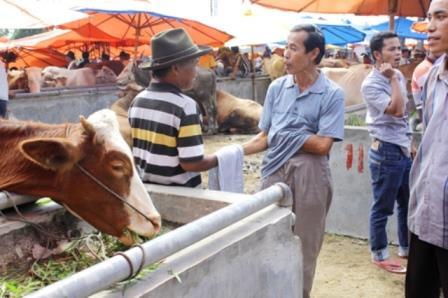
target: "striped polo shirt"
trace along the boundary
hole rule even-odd
[[[180,89],[171,84],[161,83],[152,83],[149,87],[136,96],[129,110],[129,119],[132,130],[133,148],[133,154],[136,166],[140,176],[144,182],[168,185],[195,187],[201,184],[201,177],[199,172],[187,172],[180,166],[180,162],[189,162],[201,160],[204,154],[200,115],[196,102],[189,97],[181,93]]]

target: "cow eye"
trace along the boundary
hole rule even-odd
[[[117,160],[111,162],[111,168],[115,171],[120,172],[124,172],[124,162]]]

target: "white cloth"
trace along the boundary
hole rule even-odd
[[[4,65],[3,62],[0,61],[0,100],[8,100],[8,87],[7,76],[5,67],[5,63]]]
[[[208,183],[209,189],[240,193],[243,193],[244,188],[243,173],[243,162],[244,154],[242,146],[234,144],[226,146],[218,150],[216,154],[218,161],[218,166],[209,170],[209,178]]]

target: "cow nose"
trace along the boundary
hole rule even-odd
[[[158,214],[156,215],[152,215],[154,216],[149,217],[150,221],[152,224],[154,228],[155,233],[158,233],[160,231],[162,223],[161,218],[162,217]]]

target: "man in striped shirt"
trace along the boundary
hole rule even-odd
[[[204,155],[200,118],[200,113],[194,100],[183,94],[181,90],[190,89],[197,74],[198,58],[210,52],[211,48],[197,47],[183,29],[171,29],[155,35],[151,40],[152,60],[139,66],[153,71],[153,80],[148,88],[140,93],[134,100],[129,111],[129,120],[132,128],[133,148],[133,153],[137,169],[143,181],[157,184],[196,187],[201,184],[200,171],[204,171],[217,166],[217,159],[215,155]]]

